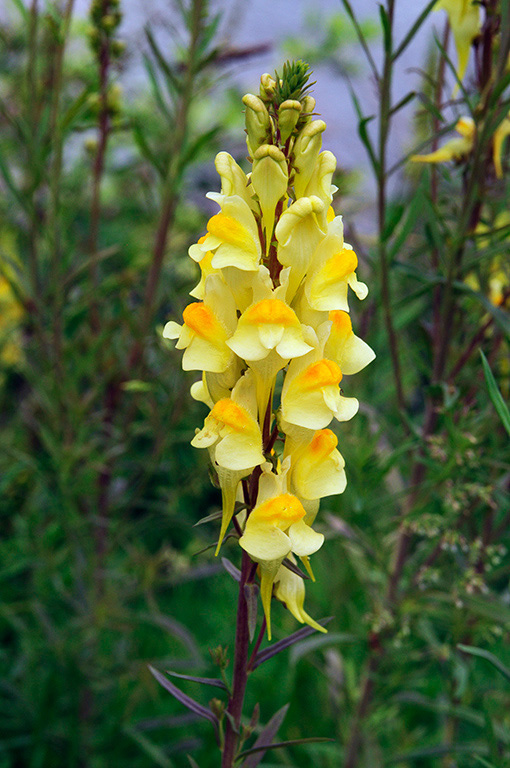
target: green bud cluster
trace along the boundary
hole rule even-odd
[[[89,42],[92,49],[97,54],[104,48],[105,44],[108,46],[110,55],[114,58],[120,57],[125,50],[125,46],[123,42],[113,39],[114,35],[120,24],[122,19],[122,15],[120,9],[120,0],[93,0],[90,10],[90,15],[91,27],[89,33]]]

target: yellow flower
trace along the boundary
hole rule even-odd
[[[307,500],[319,499],[325,496],[343,493],[347,483],[345,471],[345,461],[337,449],[338,440],[335,434],[329,429],[323,429],[315,432],[310,442],[294,453],[291,470],[291,488],[296,495]]]
[[[463,80],[467,66],[471,45],[480,32],[480,9],[479,4],[469,0],[439,0],[434,9],[437,10],[445,10],[448,15],[448,20],[454,36],[458,62],[457,67],[457,76],[460,81]],[[456,86],[454,93],[458,90]]]
[[[322,357],[320,346],[316,345],[315,350],[300,358],[294,359],[289,366],[282,389],[282,420],[296,426],[314,430],[326,428],[334,417],[340,421],[350,420],[358,411],[359,403],[356,398],[349,398],[341,396],[339,385],[342,379],[342,371],[336,362]]]
[[[308,276],[304,285],[305,295],[311,307],[316,310],[327,311],[341,309],[345,311],[349,310],[347,298],[349,286],[361,301],[367,297],[368,287],[357,279],[356,272],[358,261],[356,254],[348,244],[344,244],[342,218],[337,216],[328,226],[328,234],[319,243],[313,256]]]
[[[267,472],[261,477],[257,504],[247,519],[243,535],[239,541],[241,546],[260,567],[261,579],[261,597],[267,624],[269,640],[271,638],[270,607],[273,584],[282,562],[291,552],[299,556],[309,556],[318,550],[322,545],[325,536],[316,532],[303,521],[306,512],[298,498],[287,492],[281,492],[281,480],[271,473]]]
[[[324,212],[325,208],[324,204],[320,198],[316,196],[300,198],[293,203],[283,212],[275,229],[275,233],[278,244],[278,261],[285,267],[290,267],[289,286],[286,299],[290,302],[294,296],[300,283],[308,270],[313,253],[325,234],[325,229],[321,227],[318,220]]]
[[[204,252],[211,251],[215,252],[211,261],[212,267],[216,269],[231,266],[248,271],[258,271],[261,254],[261,249],[256,221],[250,207],[240,195],[224,196],[214,192],[207,195],[221,206],[221,211],[210,219],[207,225],[208,233],[200,247]]]
[[[343,422],[353,417],[360,406],[356,398],[343,396],[340,387],[343,375],[359,372],[375,357],[373,350],[353,332],[348,303],[349,288],[362,300],[369,288],[357,279],[357,253],[344,241],[342,220],[332,209],[336,160],[331,151],[320,152],[325,122],[312,119],[316,101],[298,86],[307,67],[286,65],[283,79],[262,75],[260,96],[245,95],[247,144],[253,166],[247,175],[229,154],[220,151],[215,162],[221,181],[221,193],[207,194],[221,209],[207,224],[207,234],[189,249],[189,256],[200,265],[201,278],[190,294],[197,300],[183,311],[183,326],[170,322],[165,327],[164,336],[177,339],[177,348],[184,349],[183,368],[202,371],[201,380],[194,383],[190,394],[210,408],[202,429],[197,431],[191,445],[207,449],[222,492],[222,519],[216,554],[227,533],[242,486],[243,510],[235,519],[240,545],[258,566],[262,605],[271,638],[270,610],[272,595],[284,603],[297,620],[324,631],[304,610],[304,580],[282,564],[299,557],[313,580],[309,557],[321,547],[324,537],[312,529],[322,496],[343,493],[347,482],[344,459],[338,450],[338,439],[328,427],[333,418]],[[278,458],[278,441],[284,439],[283,457]],[[281,394],[277,385],[279,375],[283,379]]]
[[[510,135],[510,111],[508,116],[502,121],[496,130],[493,137],[493,159],[496,175],[498,179],[503,178],[502,159],[501,160],[503,145],[505,138]]]
[[[250,474],[255,467],[264,463],[265,459],[262,450],[262,437],[257,417],[255,397],[250,372],[241,377],[232,391],[231,398],[223,398],[216,403],[205,420],[202,430],[198,431],[191,443],[195,447],[209,449],[212,461],[217,471],[222,493],[222,523],[216,555],[232,517],[234,510],[237,487],[240,480]]]
[[[360,371],[370,363],[375,357],[375,353],[366,342],[353,333],[351,319],[348,313],[342,310],[334,310],[329,312],[329,319],[331,323],[331,329],[325,347],[325,355],[338,364],[345,375],[351,375]]]
[[[301,623],[305,623],[317,630],[323,633],[327,633],[327,630],[315,621],[304,609],[305,591],[305,587],[303,579],[298,575],[283,565],[281,565],[277,573],[275,579],[274,596],[283,603],[296,619]],[[289,559],[295,564],[295,558],[290,554]]]
[[[185,349],[182,365],[184,370],[202,370],[220,373],[226,370],[232,361],[233,355],[226,342],[233,332],[236,324],[236,310],[233,297],[228,288],[217,275],[211,275],[206,279],[205,296],[204,301],[190,304],[183,311],[183,326],[171,320],[164,326],[163,337],[170,339],[177,339],[176,349]]]
[[[472,152],[474,144],[476,127],[472,117],[461,117],[456,124],[455,129],[461,136],[461,138],[455,138],[449,141],[439,149],[431,153],[423,155],[411,155],[411,162],[432,163],[436,163],[459,160],[468,155]]]

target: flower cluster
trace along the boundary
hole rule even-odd
[[[330,202],[336,189],[331,183],[337,160],[330,151],[320,151],[325,122],[312,119],[315,103],[309,92],[307,67],[300,62],[284,67],[283,78],[262,75],[260,95],[245,95],[247,145],[252,172],[247,175],[229,154],[220,151],[215,162],[221,181],[221,193],[207,194],[220,208],[207,224],[207,232],[188,252],[201,269],[201,279],[191,293],[195,301],[184,308],[182,325],[172,321],[165,324],[164,337],[177,340],[176,347],[184,350],[183,369],[202,371],[202,378],[192,386],[191,394],[211,409],[191,443],[208,451],[222,490],[222,522],[216,554],[232,522],[240,545],[259,568],[262,602],[270,636],[270,607],[272,595],[281,600],[299,621],[323,630],[304,610],[304,582],[295,558],[299,558],[313,579],[309,558],[322,546],[324,536],[312,528],[322,496],[342,493],[346,485],[344,465],[330,422],[351,420],[359,408],[357,398],[343,396],[340,386],[343,376],[357,373],[376,356],[370,347],[353,332],[349,308],[349,290],[363,300],[369,290],[357,277],[358,260],[352,247],[344,241],[341,215],[336,217]]]

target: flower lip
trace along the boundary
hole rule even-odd
[[[336,254],[327,261],[323,269],[323,278],[327,283],[332,283],[346,278],[355,271],[358,265],[358,260],[355,252],[351,249],[343,248],[340,252]]]
[[[331,429],[323,429],[315,432],[315,433],[310,444],[310,451],[315,457],[317,461],[325,458],[331,454],[338,444],[338,439]]]
[[[250,527],[256,523],[275,525],[281,529],[285,529],[305,517],[306,513],[301,503],[297,497],[289,493],[285,493],[267,500],[256,507],[251,514],[249,520]]]
[[[298,325],[299,323],[294,311],[282,301],[278,299],[265,298],[251,306],[245,313],[245,320],[256,325],[263,324],[268,324],[288,326]]]
[[[220,212],[212,217],[207,224],[208,233],[234,246],[250,252],[257,253],[256,248],[249,232],[239,221],[232,217]]]
[[[188,305],[183,312],[183,319],[186,326],[199,336],[207,340],[216,340],[219,336],[223,337],[225,334],[222,330],[221,326],[211,309],[202,302],[195,302]]]
[[[352,324],[351,319],[348,313],[342,310],[333,310],[329,312],[329,320],[333,322],[332,328],[332,332],[346,337],[352,333]]]
[[[338,385],[342,379],[342,373],[340,368],[333,360],[323,359],[317,362],[312,364],[305,369],[299,378],[302,385],[305,389],[316,390],[321,389],[327,386]]]
[[[226,426],[238,432],[245,431],[250,428],[250,420],[245,410],[240,406],[229,398],[223,398],[215,404],[211,412],[211,416]]]

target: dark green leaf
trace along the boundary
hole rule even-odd
[[[124,729],[124,733],[134,740],[151,759],[154,763],[162,768],[173,768],[173,762],[166,756],[161,748],[152,742],[145,736],[136,729],[131,727],[126,726]]]
[[[488,751],[487,747],[477,742],[463,743],[443,744],[435,746],[425,747],[402,754],[397,755],[385,761],[384,765],[391,765],[402,762],[407,762],[429,757],[439,757],[451,754],[468,754],[473,756],[476,754],[487,755]]]
[[[389,113],[390,115],[394,115],[416,97],[416,91],[411,91],[405,95],[397,104],[392,107]]]
[[[484,374],[491,400],[505,429],[510,437],[510,412],[502,396],[488,362],[482,350],[480,350]],[[474,655],[483,655],[479,653]]]
[[[391,21],[386,10],[383,5],[379,2],[379,12],[383,34],[383,42],[384,50],[387,56],[391,55],[392,43],[392,30]]]
[[[198,522],[194,523],[194,527],[213,521],[220,519],[222,516],[222,511],[220,510],[203,517]]]
[[[487,661],[499,671],[506,679],[510,681],[510,670],[493,654],[487,650],[471,646],[460,644],[456,646],[461,651],[470,655],[485,659]]]

